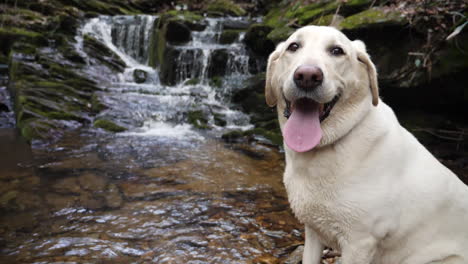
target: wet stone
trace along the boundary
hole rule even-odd
[[[284,264],[300,264],[302,260],[303,250],[304,250],[304,246],[298,246],[290,255],[285,261]]]
[[[110,184],[107,189],[106,192],[105,196],[104,196],[107,207],[113,208],[117,208],[121,206],[123,202],[122,196],[119,191],[118,187],[114,184]]]
[[[55,192],[63,194],[77,194],[82,192],[82,191],[78,182],[76,178],[74,177],[67,177],[69,178],[59,179],[52,187],[52,188]]]
[[[76,196],[62,195],[52,193],[48,193],[45,197],[46,202],[54,209],[59,210],[67,207],[71,207],[75,205],[77,198]]]
[[[104,199],[96,197],[89,193],[82,193],[79,198],[79,203],[82,207],[93,210],[101,209],[105,206],[105,202]]]
[[[78,177],[78,182],[81,187],[86,190],[94,192],[100,191],[104,191],[106,184],[107,186],[106,180],[105,178],[88,172]]]

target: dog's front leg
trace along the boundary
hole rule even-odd
[[[319,264],[321,259],[324,247],[320,241],[319,240],[318,236],[314,230],[306,225],[305,228],[305,241],[302,264]]]
[[[373,237],[369,236],[358,240],[353,240],[345,246],[343,247],[342,252],[342,264],[372,264],[374,259],[377,248],[377,240]]]

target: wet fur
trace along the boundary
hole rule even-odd
[[[378,98],[377,73],[361,41],[351,41],[335,28],[310,26],[298,30],[286,41],[278,45],[275,51],[269,56],[265,92],[267,103],[271,106],[277,105],[279,121],[282,129],[287,120],[283,115],[286,99],[292,101],[303,95],[323,104],[341,92],[341,98],[321,125],[323,136],[318,147],[306,153],[293,152],[285,143],[286,161],[284,180],[291,206],[298,219],[305,224],[306,236],[303,264],[319,264],[324,245],[342,251],[342,264],[425,264],[446,263],[457,264],[468,263],[468,188],[421,145],[414,136],[401,126],[390,107]],[[292,80],[293,71],[301,64],[316,64],[324,71],[324,83],[313,93],[304,94],[298,91]],[[340,45],[347,54],[343,57],[334,57],[327,53],[329,45]],[[286,50],[291,42],[300,42],[301,48],[294,53]]]

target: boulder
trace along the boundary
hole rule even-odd
[[[219,38],[219,43],[222,44],[231,44],[238,40],[241,30],[225,29],[221,34]]]
[[[186,11],[177,11],[173,10],[166,13],[154,22],[152,36],[150,40],[149,61],[149,65],[156,68],[158,66],[163,66],[164,59],[167,55],[166,47],[169,45],[177,45],[184,44],[191,40],[191,30],[200,31],[204,30],[206,26],[202,16]]]
[[[274,29],[268,25],[262,24],[254,24],[250,26],[245,36],[244,41],[248,48],[254,52],[261,55],[266,56],[270,54],[274,50],[275,46],[271,40],[267,38],[268,34]]]
[[[226,74],[226,70],[227,62],[229,58],[229,55],[227,49],[217,49],[212,52],[212,53],[209,60],[208,73],[208,77],[211,78],[217,76],[223,76]]]
[[[180,54],[180,50],[178,50],[172,47],[168,47],[164,49],[164,51],[163,56],[161,61],[160,62],[160,68],[159,75],[161,83],[165,85],[169,85],[172,86],[176,84],[177,72],[177,58],[178,58]]]
[[[168,23],[166,27],[165,37],[168,43],[175,45],[182,44],[189,42],[191,39],[191,32],[189,27],[179,21],[168,21]]]
[[[228,141],[237,141],[252,138],[258,139],[266,143],[278,146],[282,146],[282,138],[277,119],[277,115],[276,108],[269,108],[266,103],[264,94],[265,80],[265,74],[257,74],[246,81],[244,85],[245,88],[234,93],[232,97],[232,102],[240,105],[241,109],[245,112],[248,113],[251,118],[251,122],[255,125],[254,129],[244,132],[234,133],[236,132],[229,133],[224,136],[224,139]]]

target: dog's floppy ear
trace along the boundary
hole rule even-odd
[[[377,106],[379,99],[379,91],[377,77],[377,73],[375,65],[374,65],[366,51],[366,47],[364,43],[360,40],[356,40],[352,42],[357,54],[357,59],[366,66],[367,70],[370,87],[372,95],[372,102],[374,106]]]
[[[279,43],[274,52],[270,54],[268,61],[266,75],[265,90],[265,94],[266,102],[270,107],[274,107],[277,103],[277,96],[275,92],[275,90],[272,85],[272,80],[273,72],[274,66],[275,68],[276,61],[279,57],[281,55],[283,43]]]

